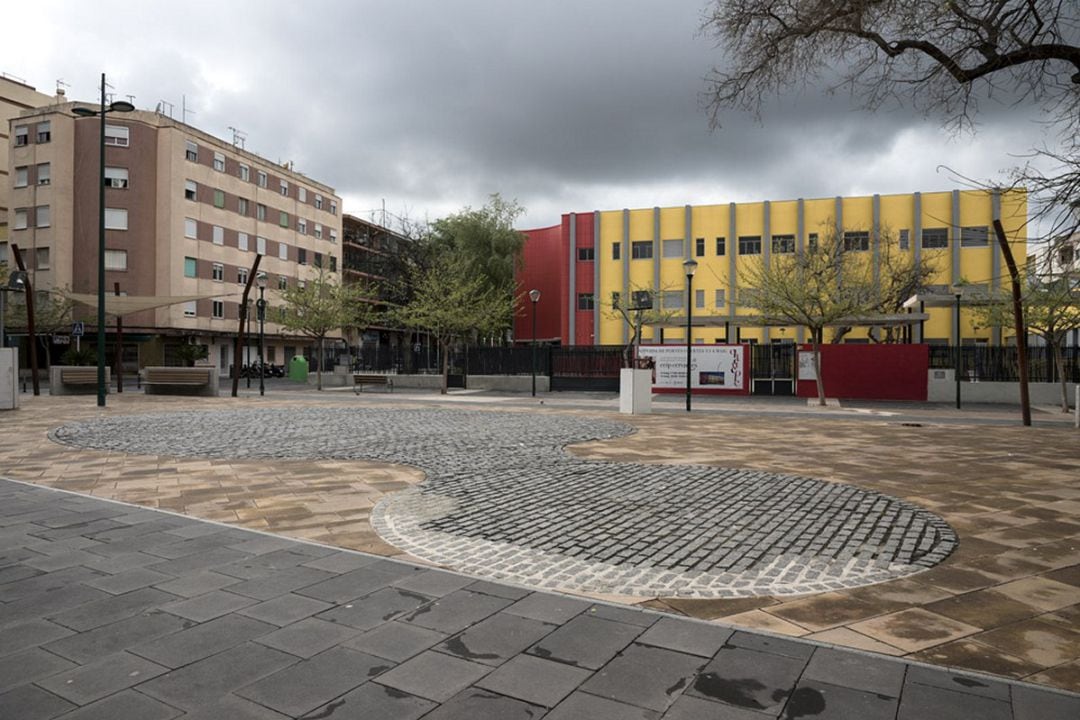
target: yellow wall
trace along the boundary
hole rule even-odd
[[[739,278],[754,264],[762,261],[774,235],[795,235],[797,246],[805,243],[807,235],[831,233],[836,226],[837,200],[829,198],[769,202],[769,236],[765,236],[765,201],[736,204],[734,232],[729,225],[730,205],[724,204],[691,207],[691,226],[687,237],[685,206],[659,208],[659,241],[652,259],[629,259],[629,287],[624,287],[623,265],[634,241],[654,241],[656,212],[652,207],[629,210],[629,242],[624,241],[624,214],[622,210],[600,212],[599,248],[595,258],[600,265],[600,325],[597,342],[615,345],[623,340],[623,321],[610,311],[611,293],[639,289],[686,291],[686,281],[681,258],[663,258],[663,240],[684,239],[684,253],[694,256],[698,263],[693,290],[704,290],[704,307],[694,306],[693,340],[710,343],[724,336],[724,323],[734,307],[735,316],[753,316],[755,312],[738,304]],[[992,230],[992,195],[985,191],[964,191],[957,193],[959,226],[987,226],[990,241],[986,247],[960,247],[960,266],[954,276],[953,247],[960,242],[959,231],[953,232],[953,192],[879,196],[881,243],[889,243],[890,252],[918,254],[936,266],[931,284],[951,287],[956,277],[972,283],[990,283],[994,276],[993,255],[999,254]],[[1019,263],[1026,257],[1027,194],[1020,190],[1001,194],[1001,218]],[[871,231],[871,249],[866,254],[868,263],[873,261],[874,197],[866,196],[841,198],[842,229]],[[953,341],[951,308],[926,308],[931,317],[924,326],[924,338]],[[918,247],[915,212],[921,201],[920,228],[947,228],[950,247],[938,250]],[[802,337],[798,328],[769,329],[744,326],[738,331],[742,340],[790,340]],[[974,327],[969,313],[962,313],[961,338],[990,340],[992,330]],[[666,341],[685,341],[685,309],[662,332]],[[738,236],[762,236],[762,255],[740,256]],[[659,328],[645,328],[643,339],[659,342]],[[716,256],[716,237],[726,238],[726,254]],[[867,329],[857,328],[847,336],[849,340],[866,338]],[[898,243],[901,229],[908,232],[908,249],[901,250]],[[715,292],[723,288],[726,300],[722,307],[715,306]],[[802,202],[804,237],[798,238],[799,204]],[[705,238],[704,255],[696,255],[695,239]],[[620,242],[621,259],[612,260],[612,245]],[[1006,276],[1005,263],[1001,261],[997,279]],[[734,253],[736,272],[733,278],[729,268]],[[660,269],[659,287],[654,279],[657,263]],[[733,326],[729,340],[734,341],[736,332]]]

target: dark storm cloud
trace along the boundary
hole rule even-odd
[[[848,97],[811,88],[769,104],[759,121],[743,113],[724,113],[720,130],[710,133],[702,102],[705,77],[722,56],[698,30],[702,0],[549,2],[481,1],[315,2],[300,3],[92,3],[52,4],[34,21],[48,25],[56,42],[28,68],[3,68],[45,84],[50,76],[79,79],[72,96],[92,99],[97,66],[111,73],[120,93],[135,92],[139,106],[152,108],[162,98],[179,106],[181,94],[196,111],[190,123],[227,139],[233,126],[247,132],[247,147],[272,160],[293,160],[300,171],[334,186],[346,199],[346,211],[362,214],[385,199],[393,211],[434,216],[483,201],[491,191],[517,198],[530,209],[526,226],[556,222],[559,212],[638,205],[935,189],[952,185],[935,169],[950,148],[977,178],[1012,163],[1004,146],[1029,133],[1028,118],[1012,110],[989,108],[980,136],[952,139],[939,124],[899,107],[872,114],[853,109]],[[1007,149],[1019,153],[1037,140]]]

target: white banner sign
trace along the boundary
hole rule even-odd
[[[690,370],[691,388],[723,390],[743,390],[746,368],[745,345],[693,345]],[[686,345],[652,345],[639,347],[638,358],[650,357],[655,361],[653,388],[686,388],[687,350]]]
[[[813,351],[808,351],[800,350],[798,353],[798,380],[802,381],[807,380],[816,380],[816,376]]]

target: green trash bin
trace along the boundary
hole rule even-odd
[[[308,362],[306,358],[302,356],[294,356],[289,363],[288,375],[289,379],[301,382],[307,382],[309,372],[308,369]]]

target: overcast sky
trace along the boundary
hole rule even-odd
[[[230,125],[246,133],[246,148],[275,161],[293,160],[297,170],[338,189],[346,212],[369,219],[384,203],[390,214],[433,219],[468,206],[482,205],[491,192],[516,199],[528,209],[520,229],[556,224],[563,212],[785,198],[943,190],[957,187],[959,180],[938,166],[944,163],[972,178],[997,179],[1042,137],[1038,110],[986,106],[977,134],[956,136],[942,130],[939,119],[924,119],[902,109],[872,114],[853,108],[846,98],[812,90],[780,100],[758,121],[734,111],[722,117],[723,128],[711,132],[702,102],[706,76],[722,55],[699,30],[705,0],[363,0],[130,2],[37,0],[19,6],[19,32],[6,33],[0,68],[51,95],[61,77],[71,99],[94,101],[103,70],[119,97],[132,94],[139,109],[154,109],[160,100],[172,103],[178,120],[183,96],[193,111],[187,122],[220,137],[231,139]]]

